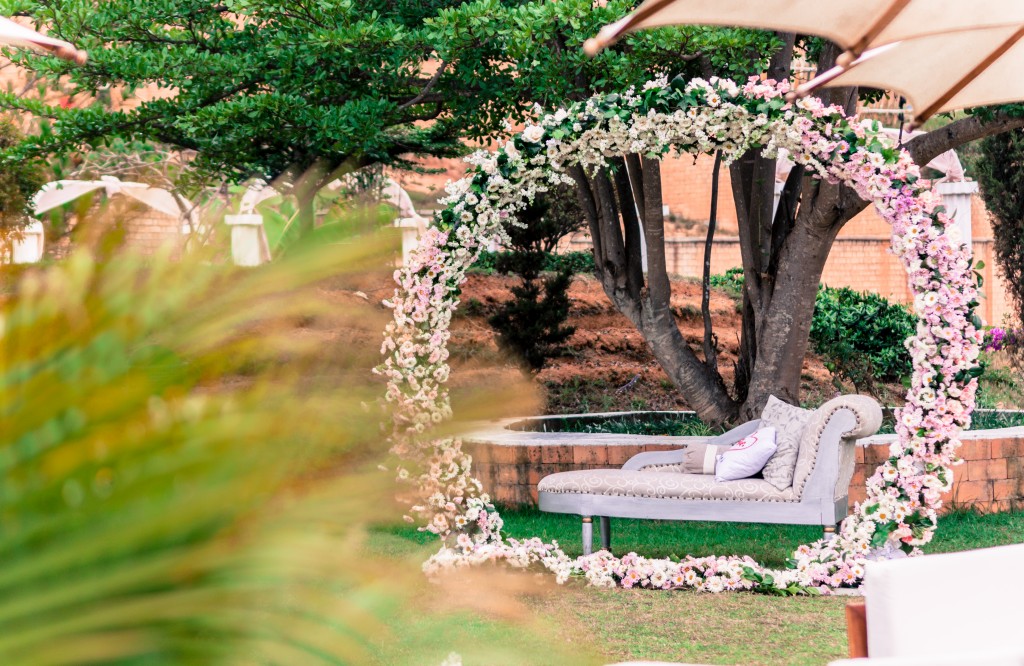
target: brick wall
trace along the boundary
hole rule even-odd
[[[1024,509],[1024,427],[986,433],[965,432],[959,454],[964,462],[954,468],[954,483],[952,488],[943,498],[945,508],[972,507],[988,513]],[[877,466],[889,458],[889,445],[893,436],[867,438],[857,447],[855,472],[851,481],[850,496],[851,503],[865,499],[865,480],[872,475]]]
[[[143,253],[150,254],[166,244],[172,246],[176,252],[180,250],[184,239],[181,218],[171,216],[151,208],[135,200],[123,195],[115,195],[107,200],[95,204],[89,211],[87,219],[99,222],[114,224],[122,229],[126,246]]]
[[[912,299],[905,271],[897,257],[889,252],[890,240],[888,236],[855,236],[843,233],[837,238],[824,268],[821,283],[837,287],[847,286],[860,291],[871,291],[897,302],[910,303]],[[1007,291],[996,266],[992,239],[976,239],[973,244],[975,258],[986,263],[982,273],[984,282],[978,315],[989,324],[999,324],[1010,310]],[[666,262],[670,273],[686,277],[698,277],[702,275],[704,238],[673,237],[666,239]],[[734,237],[716,237],[712,252],[711,271],[719,274],[741,265],[739,238]],[[577,235],[565,247],[574,250],[590,250],[590,241],[587,235]],[[872,220],[863,220],[862,226],[870,226]]]

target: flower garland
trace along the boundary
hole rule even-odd
[[[934,533],[941,494],[951,488],[960,430],[969,426],[980,369],[977,362],[982,335],[972,311],[977,304],[977,281],[971,258],[936,197],[919,182],[919,168],[874,125],[859,125],[837,108],[811,98],[788,104],[783,99],[789,84],[752,78],[745,86],[714,77],[709,81],[653,80],[638,91],[599,96],[539,118],[494,153],[479,152],[467,159],[473,166],[466,178],[447,186],[446,209],[437,217],[404,268],[395,273],[399,287],[388,304],[395,312],[381,351],[387,358],[377,371],[388,378],[387,399],[395,404],[393,451],[401,461],[398,477],[414,481],[422,501],[411,512],[445,543],[423,567],[428,571],[500,560],[517,567],[540,565],[554,572],[560,582],[575,574],[595,585],[671,589],[688,587],[714,592],[730,589],[753,589],[789,593],[858,585],[867,559],[919,553]],[[428,440],[420,435],[452,415],[446,390],[449,326],[467,270],[490,241],[508,242],[505,225],[539,193],[556,184],[571,181],[564,170],[576,164],[592,172],[603,167],[609,158],[634,153],[658,158],[673,149],[690,154],[721,152],[726,165],[754,146],[771,158],[783,149],[818,178],[846,184],[873,204],[892,229],[892,250],[905,264],[919,319],[916,334],[906,341],[915,368],[905,407],[897,412],[898,441],[891,446],[890,456],[867,481],[867,499],[854,507],[835,538],[801,546],[794,553],[790,570],[770,570],[745,557],[689,558],[680,561],[644,558],[632,553],[619,559],[604,551],[572,560],[553,543],[501,538],[502,520],[470,470],[470,460],[457,438]]]

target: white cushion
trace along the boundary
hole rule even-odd
[[[776,428],[777,434],[776,439],[777,451],[767,462],[763,470],[763,477],[779,489],[784,489],[794,485],[794,476],[797,465],[801,439],[813,412],[785,403],[774,396],[770,396],[761,416],[762,425]]]
[[[715,467],[715,480],[719,482],[732,481],[749,478],[761,471],[767,461],[776,451],[776,430],[772,427],[764,427],[738,441],[731,447],[718,455]]]
[[[1024,561],[1024,544],[887,561],[869,562],[865,568],[865,591],[869,657],[912,657],[916,659],[999,650],[1016,650],[1024,652],[1024,634],[1020,610],[1024,593],[1024,577],[1019,574]]]

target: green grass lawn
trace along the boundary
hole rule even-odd
[[[667,592],[593,589],[571,580],[567,585],[524,601],[532,616],[530,628],[570,652],[579,663],[612,663],[619,660],[640,659],[715,664],[823,664],[847,654],[843,609],[848,599],[841,597],[778,598],[748,593],[704,594],[685,591]],[[746,524],[613,520],[613,550],[621,554],[633,550],[646,556],[747,554],[768,565],[781,566],[795,546],[818,537],[820,528]],[[1024,512],[986,515],[957,511],[941,518],[934,542],[926,549],[930,554],[1024,542]],[[503,510],[507,533],[514,537],[540,536],[546,540],[556,539],[570,555],[580,554],[579,519],[574,516],[548,515],[535,510]],[[373,528],[368,548],[375,554],[399,557],[424,556],[434,550],[433,538],[406,525],[384,525]],[[512,639],[516,629],[474,615],[466,616],[454,644],[474,645],[473,635],[493,643]],[[521,664],[568,663],[537,658],[535,646],[525,644]],[[409,627],[410,635],[429,632],[433,618],[415,618]],[[418,663],[412,654],[393,652],[393,663]],[[490,662],[470,660],[464,653],[465,664]]]

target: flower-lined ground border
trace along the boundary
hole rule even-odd
[[[447,187],[446,205],[396,278],[399,286],[389,304],[395,314],[385,333],[381,371],[388,379],[387,399],[394,404],[393,453],[400,459],[398,477],[413,481],[422,501],[412,507],[412,515],[444,540],[441,550],[424,565],[428,571],[492,561],[523,567],[539,564],[554,572],[560,582],[579,574],[595,585],[670,589],[690,587],[714,592],[729,589],[758,589],[777,592],[822,591],[859,584],[867,559],[917,553],[933,536],[942,494],[951,487],[960,431],[969,426],[980,370],[977,361],[982,335],[973,311],[977,304],[977,277],[968,251],[934,195],[919,180],[919,170],[906,151],[892,144],[875,125],[864,125],[811,97],[791,105],[783,100],[789,84],[751,78],[743,87],[725,79],[649,82],[642,90],[601,96],[538,118],[494,153],[479,152],[467,159],[473,165],[467,177]],[[502,520],[471,473],[470,460],[457,438],[431,439],[423,434],[452,415],[447,391],[449,326],[467,270],[490,242],[507,242],[506,226],[538,194],[559,183],[572,182],[564,170],[576,164],[591,172],[603,168],[609,158],[634,153],[660,158],[671,150],[693,154],[720,152],[726,165],[754,146],[771,158],[782,148],[818,178],[846,184],[871,202],[892,227],[892,249],[906,267],[919,321],[916,334],[907,339],[914,369],[905,407],[897,412],[897,435],[889,457],[867,482],[867,499],[855,506],[836,537],[798,547],[787,570],[770,570],[743,556],[651,560],[632,553],[619,559],[604,551],[572,560],[554,543],[502,538]]]

